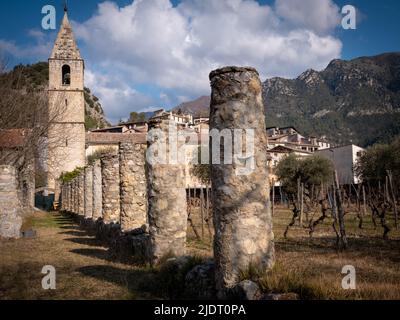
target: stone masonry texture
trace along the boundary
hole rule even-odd
[[[146,223],[147,210],[145,164],[145,160],[146,144],[121,143],[119,150],[120,169],[121,193],[121,228],[124,233],[141,227]]]
[[[93,217],[93,167],[89,166],[87,167],[86,167],[84,172],[85,186],[85,195],[84,193],[85,201],[85,209],[84,207],[85,218],[90,219]]]
[[[119,155],[110,154],[105,156],[101,158],[102,182],[102,205],[103,219],[105,224],[114,223],[120,223],[120,189],[119,166]]]
[[[16,171],[14,167],[5,165],[1,165],[0,168],[0,237],[7,238],[18,238],[20,237],[22,222],[21,213],[22,215],[22,207],[18,197],[16,174]]]
[[[185,255],[186,251],[187,209],[184,170],[184,165],[178,164],[159,163],[146,161],[147,171],[146,169],[148,189],[148,212],[150,241],[151,245],[150,250],[150,259],[152,263],[156,263],[164,256],[170,254],[177,256]],[[150,138],[148,144],[149,149],[156,143],[161,143],[167,146],[167,151],[170,142],[168,136],[168,120],[150,124],[151,129],[149,134],[151,135],[157,131],[165,133],[158,136],[158,140]]]
[[[85,204],[85,186],[84,171],[83,171],[79,174],[78,179],[78,214],[82,216],[84,216]]]
[[[274,260],[274,248],[269,193],[269,184],[267,164],[267,139],[265,125],[264,109],[261,94],[262,88],[257,71],[252,68],[227,67],[211,72],[210,76],[212,91],[210,117],[210,129],[216,129],[220,131],[226,129],[231,130],[233,138],[233,129],[254,129],[254,169],[251,173],[239,175],[237,170],[240,164],[211,164],[212,198],[215,231],[214,248],[214,253],[216,265],[216,284],[219,297],[224,298],[229,290],[239,282],[240,271],[246,271],[251,264],[266,270],[272,267]],[[223,143],[219,146],[223,150]],[[238,142],[233,139],[233,143]]]
[[[93,164],[93,217],[92,217],[95,222],[98,218],[102,218],[102,179],[101,166],[101,162],[100,160],[96,160]]]

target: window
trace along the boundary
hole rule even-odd
[[[64,65],[62,68],[62,84],[65,85],[69,86],[71,83],[71,73],[70,66],[68,65]]]
[[[65,99],[65,105],[68,106],[68,99]]]

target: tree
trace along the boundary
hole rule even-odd
[[[391,144],[377,144],[367,149],[360,157],[356,165],[355,170],[356,172],[363,181],[375,187],[380,183],[384,182],[389,171],[391,172],[394,181],[399,181],[400,177],[400,138],[396,138]]]
[[[277,176],[282,185],[288,193],[293,194],[297,192],[298,181],[304,184],[305,189],[310,189],[314,186],[317,186],[331,181],[332,177],[333,167],[331,161],[319,155],[312,155],[308,157],[301,158],[293,154],[291,154],[280,161],[275,170]]]
[[[63,145],[66,139],[64,131],[57,132],[54,138],[49,138],[48,132],[51,127],[62,119],[66,112],[65,99],[65,95],[61,94],[57,99],[56,107],[49,112],[48,103],[47,87],[41,82],[44,72],[49,72],[44,63],[33,66],[16,66],[11,72],[6,72],[6,63],[0,58],[0,130],[14,139],[22,136],[23,142],[19,141],[16,146],[13,145],[7,148],[0,148],[0,164],[5,164],[14,166],[21,176],[34,176],[33,170],[37,171],[40,164],[43,164],[45,156],[51,146]],[[46,163],[48,165],[59,165]],[[11,145],[15,142],[11,140]]]
[[[135,112],[131,112],[130,115],[129,122],[144,122],[146,119],[146,114],[143,112],[139,113]]]

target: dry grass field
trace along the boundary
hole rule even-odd
[[[38,232],[37,238],[6,241],[0,241],[0,299],[168,299],[168,290],[163,290],[162,285],[177,285],[166,278],[174,276],[159,269],[113,261],[110,258],[106,247],[86,231],[81,229],[71,218],[57,213],[36,213],[27,220],[24,229],[33,228]],[[366,217],[363,230],[358,229],[355,215],[346,215],[346,225],[350,248],[344,252],[337,252],[335,245],[335,238],[330,219],[319,225],[311,239],[308,234],[307,229],[297,226],[290,230],[287,239],[283,239],[283,233],[291,218],[290,210],[282,208],[277,210],[274,219],[274,227],[277,261],[273,270],[257,279],[265,292],[295,292],[303,299],[400,299],[400,232],[395,230],[390,231],[388,242],[381,239],[382,231],[380,227],[374,229],[370,218]],[[189,228],[189,254],[206,259],[212,256],[212,247],[209,240],[199,241]],[[42,289],[41,282],[43,276],[40,271],[44,265],[53,265],[57,272],[57,289],[48,291]],[[341,285],[342,276],[341,271],[344,265],[353,265],[356,270],[357,290],[342,290]],[[250,269],[243,277],[254,278],[258,273]],[[165,281],[154,286],[161,279]]]

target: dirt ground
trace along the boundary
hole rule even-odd
[[[110,261],[107,248],[84,230],[69,217],[56,213],[35,212],[25,223],[24,229],[34,228],[38,233],[35,239],[0,240],[0,299],[157,299],[162,297],[143,289],[143,282],[154,274],[154,270],[146,266],[138,266]],[[287,240],[283,238],[283,233],[291,217],[290,211],[283,207],[275,211],[274,226],[277,262],[273,270],[259,279],[260,286],[267,292],[295,292],[303,299],[400,299],[400,231],[392,230],[389,234],[390,241],[382,240],[382,227],[374,228],[370,218],[365,218],[363,230],[358,229],[356,215],[346,215],[346,225],[350,248],[344,252],[337,251],[330,218],[319,226],[311,239],[306,228],[297,225],[289,231]],[[190,254],[207,258],[212,256],[212,246],[205,230],[205,240],[197,240],[189,226],[188,241]],[[41,282],[44,275],[40,272],[45,264],[56,267],[57,290],[43,290]],[[353,265],[356,270],[356,290],[342,290],[341,285],[342,278],[346,275],[340,273],[344,265]]]

